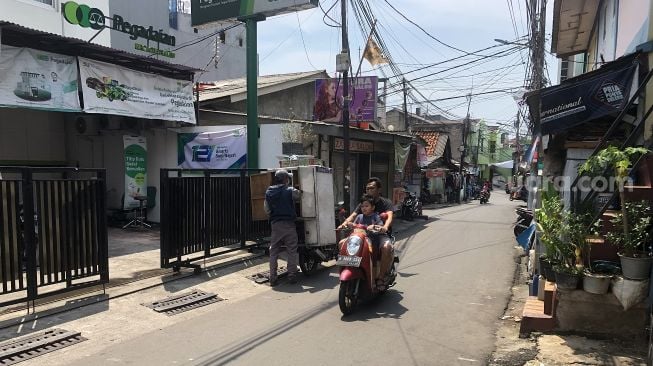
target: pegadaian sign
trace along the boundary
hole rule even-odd
[[[126,21],[121,15],[115,14],[110,18],[106,17],[100,9],[92,8],[87,5],[70,1],[62,4],[62,13],[64,18],[68,23],[85,28],[90,28],[95,30],[99,30],[106,27],[106,20],[111,19],[111,29],[130,35],[130,39],[135,40],[141,38],[158,43],[175,46],[176,42],[175,37],[166,33],[161,29],[155,30],[151,25],[147,27]]]
[[[217,21],[249,16],[256,14],[261,14],[267,17],[295,11],[313,8],[318,6],[318,0],[191,0],[191,21],[193,26],[195,26]]]

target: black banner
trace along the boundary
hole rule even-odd
[[[605,65],[600,69],[563,82],[559,85],[547,88],[541,90],[541,96],[540,121],[543,134],[555,133],[612,113],[618,113],[624,108],[629,98],[633,77],[638,65],[636,55],[631,55]],[[533,114],[533,102],[534,94],[527,100]]]

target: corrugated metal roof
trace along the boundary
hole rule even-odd
[[[259,76],[257,80],[258,90],[258,95],[263,95],[291,87],[313,82],[318,79],[328,78],[329,77],[325,70],[315,70],[313,71]],[[201,84],[199,97],[200,101],[214,100],[226,97],[232,97],[232,102],[244,99],[247,91],[246,78],[234,79]]]
[[[195,72],[201,70],[182,65],[173,64],[163,61],[96,44],[90,43],[80,39],[63,36],[26,27],[6,21],[0,21],[2,44],[17,47],[27,47],[49,52],[73,56],[80,56],[121,66],[140,71],[186,80],[191,80]]]

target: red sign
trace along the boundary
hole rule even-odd
[[[374,146],[373,142],[364,141],[356,140],[349,140],[349,150],[359,152],[370,152],[370,153],[374,151]],[[340,151],[344,150],[344,140],[341,138],[335,138],[334,143],[334,150],[338,150]]]

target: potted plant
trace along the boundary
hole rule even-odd
[[[584,269],[582,256],[586,249],[591,217],[590,213],[583,213],[563,212],[563,221],[560,232],[561,239],[557,247],[558,255],[561,260],[559,264],[553,267],[555,273],[557,288],[565,290],[572,290],[577,288]]]
[[[622,267],[623,276],[628,279],[639,280],[649,278],[651,265],[651,254],[649,243],[651,236],[652,212],[649,203],[645,201],[639,202],[627,202],[622,205],[622,211],[611,221],[614,226],[614,231],[607,234],[607,240],[620,248],[619,255]]]
[[[563,217],[563,205],[556,190],[548,189],[543,194],[541,208],[536,209],[536,220],[538,232],[538,238],[544,247],[544,252],[539,258],[539,263],[540,274],[544,276],[547,281],[555,282],[555,277],[552,266],[559,263],[557,258],[558,248],[562,244],[560,239]]]
[[[609,146],[588,159],[579,169],[579,174],[583,174],[587,173],[592,175],[603,174],[607,171],[611,171],[616,180],[621,206],[621,213],[617,216],[617,220],[612,220],[612,223],[619,226],[619,232],[613,232],[608,238],[613,244],[617,245],[625,251],[620,254],[620,259],[622,263],[622,271],[625,263],[628,269],[624,271],[624,277],[632,279],[637,279],[648,278],[648,271],[645,276],[643,272],[646,268],[650,268],[650,255],[646,255],[646,258],[642,257],[640,252],[636,254],[633,248],[641,246],[642,250],[645,243],[637,242],[639,239],[631,237],[632,224],[631,219],[642,219],[642,216],[637,217],[639,213],[635,212],[627,213],[627,206],[625,198],[624,185],[628,175],[629,169],[636,158],[651,151],[641,147],[628,147],[622,150],[614,146]],[[630,272],[631,265],[636,265],[638,269],[634,272]],[[632,278],[627,276],[634,276],[639,278]],[[637,256],[641,257],[638,259],[633,259]],[[644,222],[639,222],[639,224],[644,224]]]
[[[588,266],[584,269],[583,276],[583,290],[589,293],[596,294],[604,294],[608,292],[610,283],[614,273],[614,267],[605,263],[602,261],[593,262],[591,259],[591,244],[588,242],[586,253],[587,253],[587,260]],[[591,225],[590,234],[588,238],[599,237],[598,229],[602,220],[598,220]]]

